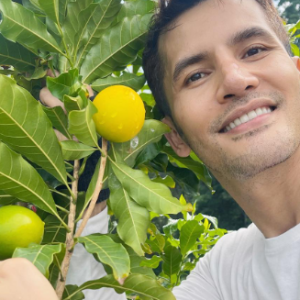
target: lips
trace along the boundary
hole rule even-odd
[[[242,124],[246,123],[259,116],[263,114],[271,113],[272,111],[276,109],[276,105],[270,100],[255,99],[255,100],[250,101],[246,106],[240,107],[236,109],[226,118],[221,127],[220,133],[225,133]]]

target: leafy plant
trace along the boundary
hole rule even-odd
[[[290,42],[291,48],[293,55],[298,56],[300,56],[299,42],[300,36],[300,18],[296,24],[290,24],[286,25],[286,27],[290,35]]]
[[[0,87],[2,92],[0,102],[0,205],[6,205],[20,201],[34,205],[45,223],[45,232],[42,244],[16,250],[14,255],[28,258],[47,276],[57,292],[59,299],[84,299],[82,290],[113,286],[117,292],[127,292],[129,298],[141,294],[148,299],[170,300],[175,298],[169,289],[178,283],[224,232],[216,227],[211,230],[208,220],[216,221],[207,217],[186,213],[195,211],[191,205],[172,196],[169,188],[179,184],[186,184],[196,191],[197,187],[191,184],[191,180],[201,180],[210,187],[211,179],[203,163],[194,157],[178,158],[162,137],[170,129],[158,120],[154,102],[140,70],[141,62],[140,54],[143,48],[148,24],[156,2],[149,0],[134,0],[122,2],[118,0],[25,0],[21,1],[1,0],[0,5],[1,20],[0,27]],[[86,83],[98,92],[111,85],[123,84],[140,91],[145,104],[147,118],[140,133],[130,141],[122,143],[111,143],[109,152],[107,140],[102,139],[101,147],[92,116],[97,110],[89,98]],[[81,244],[103,264],[107,267],[108,276],[79,286],[64,286],[73,249],[77,242]],[[101,190],[104,186],[109,187],[111,192],[109,206],[118,223],[116,234],[80,236],[92,212]],[[102,153],[86,192],[78,192],[78,181],[85,168],[87,159],[95,152]],[[51,108],[43,106],[38,100],[40,90],[45,86],[61,101],[61,105]],[[162,234],[150,221],[151,217],[164,215],[170,219]],[[173,221],[168,214],[182,213],[185,219]],[[85,210],[85,215],[77,232],[73,229]],[[59,141],[53,128],[65,136],[66,141]],[[56,77],[49,77],[49,68]],[[119,261],[113,260],[112,257],[120,257]],[[146,251],[148,258],[143,257]]]

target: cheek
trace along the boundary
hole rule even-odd
[[[208,95],[198,95],[194,89],[193,91],[194,93],[190,92],[185,94],[184,101],[180,99],[175,102],[174,109],[174,115],[177,122],[181,127],[182,130],[189,135],[192,133],[195,135],[197,133],[202,135],[207,129],[213,118],[212,112],[215,110],[212,107],[213,101],[207,99],[210,99]]]
[[[268,69],[267,67],[264,69],[269,71],[265,76],[265,80],[272,84],[274,88],[287,96],[294,94],[299,92],[300,88],[300,73],[296,68],[291,58],[281,55],[275,61],[274,59],[267,65],[269,65]]]

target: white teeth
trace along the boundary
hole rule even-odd
[[[258,108],[255,110],[250,111],[249,113],[245,114],[239,118],[236,119],[227,126],[226,125],[225,132],[229,131],[234,128],[255,118],[260,115],[272,112],[273,111],[269,108],[264,107],[262,108]]]
[[[259,109],[256,109],[256,113],[257,115],[261,115],[263,112],[261,108],[257,108]]]
[[[240,118],[241,122],[244,123],[248,122],[249,120],[249,118],[247,114],[246,114],[241,117]]]
[[[255,118],[256,116],[257,118],[257,115],[255,111],[254,110],[248,113],[249,120],[250,119],[251,120]]]
[[[242,123],[239,118],[235,120],[234,123],[237,127],[238,126],[242,124]]]

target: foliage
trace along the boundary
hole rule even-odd
[[[197,181],[202,180],[206,186],[211,187],[211,179],[203,163],[195,157],[179,158],[162,137],[170,129],[158,120],[155,103],[143,76],[140,72],[141,60],[140,54],[143,48],[148,24],[156,2],[149,0],[133,0],[129,1],[113,0],[25,0],[21,1],[1,0],[0,5],[1,18],[0,29],[0,85],[2,93],[0,100],[0,205],[18,202],[33,203],[46,226],[42,244],[16,250],[14,256],[28,257],[49,279],[60,299],[83,299],[82,290],[111,286],[118,292],[127,292],[129,298],[143,294],[143,299],[175,299],[169,289],[180,282],[194,266],[197,261],[225,233],[216,226],[211,230],[209,220],[216,225],[215,219],[194,214],[194,208],[182,198],[179,202],[168,189],[179,185],[190,188],[197,193]],[[146,108],[146,120],[140,133],[130,141],[123,143],[111,143],[107,154],[105,139],[100,144],[93,117],[97,110],[89,98],[85,84],[90,84],[94,90],[99,91],[111,85],[124,84],[140,92]],[[84,225],[75,234],[74,229],[86,208],[90,207],[81,224],[85,222],[98,197],[101,188],[107,186],[112,190],[109,205],[118,223],[115,235],[94,235],[79,237]],[[106,267],[108,275],[95,281],[85,283],[80,287],[64,285],[68,262],[76,243],[80,243]],[[91,156],[97,153],[101,156],[85,192],[78,193],[77,186],[78,180]],[[61,105],[53,108],[43,106],[39,101],[39,92],[45,85],[61,101]],[[166,216],[169,220],[163,232],[158,231],[150,219],[162,216]],[[66,137],[65,141],[58,140],[53,127]],[[185,217],[181,220],[173,220],[170,215],[180,213]],[[55,78],[47,76],[49,68],[55,75],[59,71]]]
[[[279,7],[283,7],[283,11],[282,16],[289,24],[294,24],[298,22],[300,13],[300,5],[298,0],[287,0],[289,1],[284,0],[280,0],[278,4]]]
[[[212,194],[205,186],[201,185],[200,189],[201,195],[196,198],[196,212],[201,212],[202,214],[215,216],[218,220],[218,224],[220,228],[225,228],[228,230],[236,230],[243,227],[247,227],[251,222],[245,213],[239,206],[232,198],[214,178],[213,181],[214,193]]]
[[[284,20],[289,24],[295,24],[293,25],[287,25],[287,29],[289,32],[291,36],[292,48],[293,54],[299,56],[300,52],[299,53],[300,41],[300,4],[298,0],[290,0],[288,1],[284,0],[280,0],[278,4],[279,8],[279,11],[281,11],[281,15]]]
[[[300,56],[300,42],[299,44],[300,36],[300,18],[299,21],[294,25],[288,26],[288,29],[291,36],[291,45],[292,53],[297,56]]]

